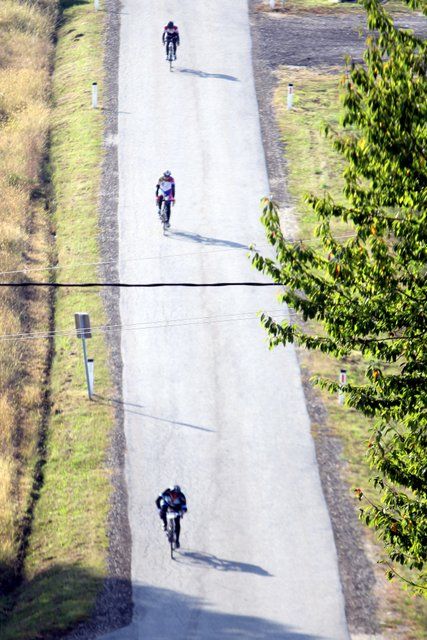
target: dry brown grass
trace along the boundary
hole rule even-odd
[[[49,119],[49,73],[52,50],[50,37],[54,24],[56,0],[44,0],[46,11],[42,10],[42,3],[13,0],[2,0],[0,7],[0,257],[1,281],[18,281],[24,278],[23,274],[5,274],[4,272],[45,264],[49,259],[49,224],[42,196],[43,190],[42,169],[47,146]],[[19,569],[17,556],[19,548],[23,518],[28,507],[37,457],[48,350],[46,341],[0,340],[0,569],[0,594]],[[0,335],[47,329],[49,323],[50,305],[47,292],[6,288],[0,290]]]

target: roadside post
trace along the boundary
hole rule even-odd
[[[94,393],[94,359],[89,357],[87,361],[88,365],[89,386],[90,392],[90,397],[91,399]]]
[[[287,109],[289,110],[292,108],[293,104],[293,98],[294,92],[293,83],[289,83],[288,86],[287,105]]]
[[[94,7],[95,11],[98,11],[99,7],[99,0],[94,0]]]
[[[269,0],[270,8],[273,9],[275,8],[275,0]]]
[[[88,394],[89,399],[92,400],[92,397],[94,385],[94,363],[93,359],[88,360],[87,354],[86,339],[92,337],[91,331],[89,314],[80,312],[75,314],[75,323],[77,335],[82,341],[83,354],[86,378]]]
[[[347,373],[345,369],[341,369],[340,372],[339,376],[340,390],[338,396],[338,403],[341,405],[345,404],[344,403],[344,393],[342,392],[342,388],[347,382]]]
[[[95,108],[96,110],[98,103],[98,87],[96,82],[93,82],[92,85],[92,108]]]

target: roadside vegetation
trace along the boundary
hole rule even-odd
[[[35,268],[51,261],[50,222],[45,207],[48,195],[44,173],[49,128],[50,68],[52,57],[51,37],[54,29],[56,13],[56,0],[47,0],[42,4],[3,0],[0,5],[0,247],[1,281],[20,280],[24,277],[20,270],[30,265]],[[28,341],[4,339],[8,335],[48,330],[51,316],[51,303],[49,291],[2,288],[0,294],[0,446],[0,597],[14,586],[20,575],[34,479],[39,458],[39,446],[45,413],[45,397],[50,341]]]
[[[273,14],[285,13],[294,13],[300,11],[305,11],[313,13],[326,13],[334,11],[348,11],[361,10],[356,0],[350,0],[342,2],[338,0],[275,0],[275,4],[273,8],[270,4],[270,0],[261,0],[259,4],[259,10],[269,12]]]
[[[330,129],[336,129],[343,114],[339,99],[339,76],[335,69],[313,70],[283,67],[279,74],[279,81],[275,101],[276,110],[286,150],[286,166],[289,188],[295,207],[295,213],[300,226],[299,234],[302,239],[310,239],[304,245],[315,249],[321,247],[320,239],[314,236],[314,229],[319,223],[319,218],[313,207],[304,199],[307,192],[316,193],[320,199],[328,194],[338,207],[345,207],[347,201],[343,195],[344,181],[343,177],[344,159],[325,137],[323,132],[326,124]],[[333,396],[325,389],[317,389],[327,410],[327,426],[331,433],[339,435],[344,448],[346,480],[354,487],[362,486],[369,500],[380,501],[380,491],[368,484],[373,472],[366,453],[372,448],[373,420],[351,406],[338,406],[336,392]],[[408,640],[424,638],[427,625],[427,604],[424,598],[402,591],[401,583],[386,581],[384,568],[380,564],[376,570],[381,623],[385,637]],[[340,367],[346,368],[350,385],[354,387],[366,385],[366,363],[356,349],[340,357],[334,357],[319,350],[301,350],[300,355],[303,367],[313,378],[322,378],[337,382]],[[366,536],[369,553],[376,560],[383,556],[383,544],[367,531]],[[336,214],[331,221],[331,227],[337,239],[348,230],[348,224]],[[325,332],[320,323],[314,319],[305,324],[305,331],[314,336],[326,336]],[[291,112],[286,110],[287,85],[291,78],[295,87],[294,107]],[[398,374],[398,366],[390,364],[381,371],[384,377]],[[409,572],[401,568],[404,579],[412,579]],[[270,333],[275,342],[278,334]],[[420,534],[424,525],[420,521]],[[361,505],[355,501],[355,509]]]
[[[362,2],[357,0],[274,0],[274,7],[272,7],[269,0],[260,0],[258,7],[260,11],[272,12],[273,14],[302,12],[306,11],[311,13],[354,12],[363,12]],[[403,12],[408,10],[408,7],[420,9],[425,0],[387,0],[387,9],[391,12]]]
[[[343,192],[344,181],[342,175],[344,164],[342,157],[335,151],[324,133],[325,125],[337,129],[342,117],[340,80],[342,75],[338,69],[299,69],[282,67],[278,75],[278,84],[275,95],[275,108],[286,152],[287,185],[293,202],[293,212],[298,222],[300,238],[311,239],[311,245],[316,248],[320,243],[313,233],[318,221],[312,207],[306,202],[306,193],[315,193],[321,196],[328,192],[336,202],[345,203]],[[353,408],[338,404],[338,396],[316,386],[316,391],[326,409],[326,426],[332,435],[337,435],[343,444],[345,479],[352,488],[363,486],[372,498],[377,497],[376,491],[369,483],[371,472],[366,455],[366,446],[371,434],[372,421]],[[420,640],[424,638],[427,625],[427,602],[420,596],[414,596],[403,590],[400,584],[386,581],[384,566],[378,565],[376,572],[380,622],[386,638],[404,640]],[[313,350],[298,349],[303,374],[310,378],[325,378],[337,381],[341,367],[346,369],[349,381],[361,385],[365,377],[365,362],[355,353],[342,358],[334,358]],[[372,534],[364,537],[374,563],[381,557],[381,546]],[[292,79],[295,87],[294,108],[287,112],[287,86]],[[310,321],[305,324],[306,331],[313,334],[322,330],[318,323]],[[335,225],[337,237],[348,233],[348,227],[338,220]],[[313,429],[315,438],[318,425],[314,424]],[[355,500],[355,510],[359,509],[359,502]]]
[[[22,581],[13,591],[0,597],[0,634],[3,640],[23,640],[56,636],[73,627],[91,613],[107,572],[107,520],[111,490],[110,473],[106,461],[113,418],[108,400],[90,402],[87,398],[80,341],[75,338],[74,315],[76,311],[89,311],[93,326],[106,324],[100,292],[60,289],[55,296],[55,331],[64,332],[54,337],[54,355],[50,370],[50,414],[47,422],[44,450],[37,453],[43,458],[42,481],[37,493],[30,534],[23,559]],[[24,86],[37,87],[45,110],[37,113],[36,121],[43,123],[43,141],[28,179],[34,194],[36,176],[40,173],[49,130],[49,173],[51,192],[48,213],[42,206],[41,235],[53,238],[55,244],[34,258],[22,249],[22,262],[15,263],[17,242],[15,225],[10,225],[9,233],[12,255],[6,269],[54,265],[56,269],[26,273],[21,279],[82,281],[99,279],[96,266],[83,266],[101,261],[98,240],[98,204],[102,158],[103,112],[91,108],[91,81],[97,80],[102,95],[104,12],[94,12],[90,0],[25,3],[7,0],[0,5],[0,52],[7,51],[11,41],[19,43],[36,13],[47,51],[40,84],[35,80],[34,66],[40,63],[40,55],[22,42],[28,60]],[[89,356],[95,359],[95,391],[106,399],[112,396],[104,334],[98,333],[88,342]],[[39,369],[45,367],[48,340],[8,343],[0,364],[2,374],[32,348],[41,352]],[[12,182],[20,187],[18,194],[23,198],[24,182],[19,178],[26,163],[16,158],[16,149],[29,150],[34,146],[27,133],[16,145],[13,137],[18,127],[13,125],[9,142],[15,153],[8,176],[16,175]],[[56,4],[61,6],[55,51],[53,82],[49,82],[50,35]],[[3,325],[1,334],[48,328],[48,295],[44,291],[43,321],[29,326]],[[6,30],[7,40],[1,40],[2,17],[6,3],[15,14],[16,33],[10,34],[10,25]],[[28,465],[27,485],[31,489],[37,450],[38,421],[35,427],[36,436],[31,451],[32,466]],[[17,384],[10,382],[10,396],[14,402]],[[22,226],[34,242],[32,227]],[[27,318],[25,313],[16,314],[15,322]],[[35,27],[31,26],[32,40],[37,42]],[[3,494],[0,498],[0,509],[6,508]],[[33,289],[25,290],[33,303]],[[53,13],[44,13],[51,5]],[[15,493],[11,504],[17,505]],[[25,384],[25,399],[29,387]]]

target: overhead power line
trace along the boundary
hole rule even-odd
[[[231,314],[225,314],[209,316],[173,318],[154,320],[130,324],[119,324],[99,325],[91,326],[91,330],[93,334],[97,334],[126,330],[141,330],[161,328],[169,328],[193,325],[214,324],[246,320],[259,319],[261,313],[266,313],[277,318],[283,318],[292,317],[296,315],[295,311],[280,309],[265,310],[262,312],[258,310]],[[58,337],[73,337],[77,334],[75,329],[51,330],[0,335],[0,341],[34,340]]]
[[[170,287],[193,288],[231,287],[238,286],[263,287],[283,286],[280,284],[268,282],[246,281],[240,281],[236,282],[224,282],[202,283],[185,282],[147,283],[137,283],[105,282],[63,283],[53,282],[16,282],[0,283],[0,287],[40,287],[63,288],[156,288]]]
[[[45,271],[66,270],[74,269],[82,267],[97,266],[106,266],[114,264],[119,265],[123,264],[143,262],[149,260],[162,260],[173,258],[181,258],[191,256],[202,256],[225,252],[247,251],[251,250],[249,246],[238,246],[227,248],[186,252],[182,252],[169,254],[148,256],[136,258],[119,259],[100,261],[70,263],[63,265],[59,264],[41,267],[33,267],[14,270],[4,271],[0,272],[0,276],[7,275],[11,275],[21,273]],[[258,247],[253,249],[255,252],[260,250]]]
[[[174,258],[181,258],[191,256],[204,256],[218,253],[242,251],[248,251],[259,252],[265,249],[271,248],[271,244],[265,243],[254,247],[246,246],[237,246],[218,249],[159,255],[135,258],[119,259],[101,261],[81,262],[67,263],[63,265],[59,264],[37,267],[33,267],[4,271],[0,271],[0,276],[7,276],[24,273],[48,271],[69,270],[85,267],[100,267],[115,264],[119,265],[123,264],[143,262],[149,260],[164,260]],[[291,244],[297,244],[301,242],[308,243],[316,243],[321,241],[316,238],[305,238],[296,240],[290,239],[285,240]],[[347,239],[355,236],[354,232],[339,236],[335,236],[334,240]]]

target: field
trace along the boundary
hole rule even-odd
[[[22,409],[25,402],[36,404],[35,438],[21,447],[21,470],[24,452],[28,460],[26,480],[20,471],[21,483],[28,493],[33,481],[35,464],[39,461],[38,485],[33,500],[34,511],[23,557],[22,582],[12,592],[0,598],[1,635],[4,640],[23,640],[51,636],[71,628],[91,613],[107,572],[107,519],[111,489],[111,473],[107,461],[113,417],[109,404],[87,400],[80,341],[75,338],[74,315],[76,311],[89,311],[93,325],[105,325],[102,302],[98,290],[84,294],[78,290],[60,289],[54,299],[55,329],[48,380],[43,378],[50,346],[47,339],[4,343],[0,365],[2,372],[12,363],[19,363],[19,371],[11,373],[9,384],[11,400]],[[39,206],[39,235],[28,225],[34,215],[32,205],[22,223],[22,237],[16,237],[16,223],[2,233],[12,250],[6,269],[45,267],[38,271],[28,271],[24,276],[40,281],[99,279],[97,267],[81,265],[99,263],[98,228],[98,204],[102,161],[103,111],[91,108],[89,76],[97,79],[102,100],[104,12],[94,12],[92,2],[64,0],[55,49],[53,82],[49,82],[52,24],[43,12],[17,2],[2,3],[0,10],[0,34],[6,3],[10,10],[22,12],[21,23],[14,13],[13,24],[20,26],[11,39],[19,43],[22,33],[29,31],[36,50],[31,50],[21,41],[28,58],[26,66],[21,63],[23,78],[15,87],[30,87],[37,98],[25,114],[26,131],[19,143],[12,135],[18,132],[25,103],[15,100],[16,122],[10,123],[10,144],[19,149],[35,149],[25,182],[21,177],[25,163],[22,156],[9,160],[9,184],[17,185],[11,196],[34,205],[34,194],[46,151],[49,130],[49,165],[44,169],[49,187],[47,206]],[[39,293],[41,300],[30,295],[31,308],[39,305],[41,318],[36,324],[27,312],[3,315],[14,320],[2,324],[2,334],[48,329],[51,310],[49,294]],[[96,393],[108,397],[111,392],[107,351],[103,334],[99,332],[89,343],[89,356],[95,359]],[[31,389],[21,374],[23,354],[38,353],[38,360],[32,355],[30,363],[38,363],[39,388]],[[44,421],[40,421],[43,405],[35,400],[41,397],[49,381],[50,391]],[[0,499],[1,508],[17,502],[12,473],[8,491],[14,491],[12,499]],[[33,120],[44,125],[34,136],[29,137]],[[31,64],[40,64],[42,51],[46,63],[37,71],[39,82]],[[9,558],[14,558],[13,534],[11,530]],[[38,449],[41,422],[43,426],[43,447]],[[42,253],[40,237],[50,240]],[[7,299],[2,302],[2,309],[17,302]],[[10,453],[3,466],[16,460]],[[43,33],[43,46],[36,38]],[[25,244],[31,240],[31,251],[31,255]],[[40,22],[28,20],[34,14]],[[8,44],[0,40],[1,50]],[[10,424],[15,414],[10,410]],[[23,394],[17,398],[16,388]]]
[[[53,0],[44,2],[44,9],[12,0],[4,0],[0,6],[0,185],[2,215],[0,219],[0,259],[2,267],[1,282],[25,280],[26,276],[21,270],[30,264],[34,269],[52,260],[52,249],[49,218],[46,208],[49,197],[49,187],[45,174],[45,158],[48,146],[50,74],[52,54],[51,36],[53,32],[57,3]],[[37,475],[45,426],[49,359],[51,346],[48,340],[18,340],[10,337],[26,332],[45,331],[50,327],[52,315],[52,299],[48,290],[1,288],[0,293],[0,438],[2,445],[0,453],[0,593],[6,593],[19,580],[33,504],[32,490]]]

